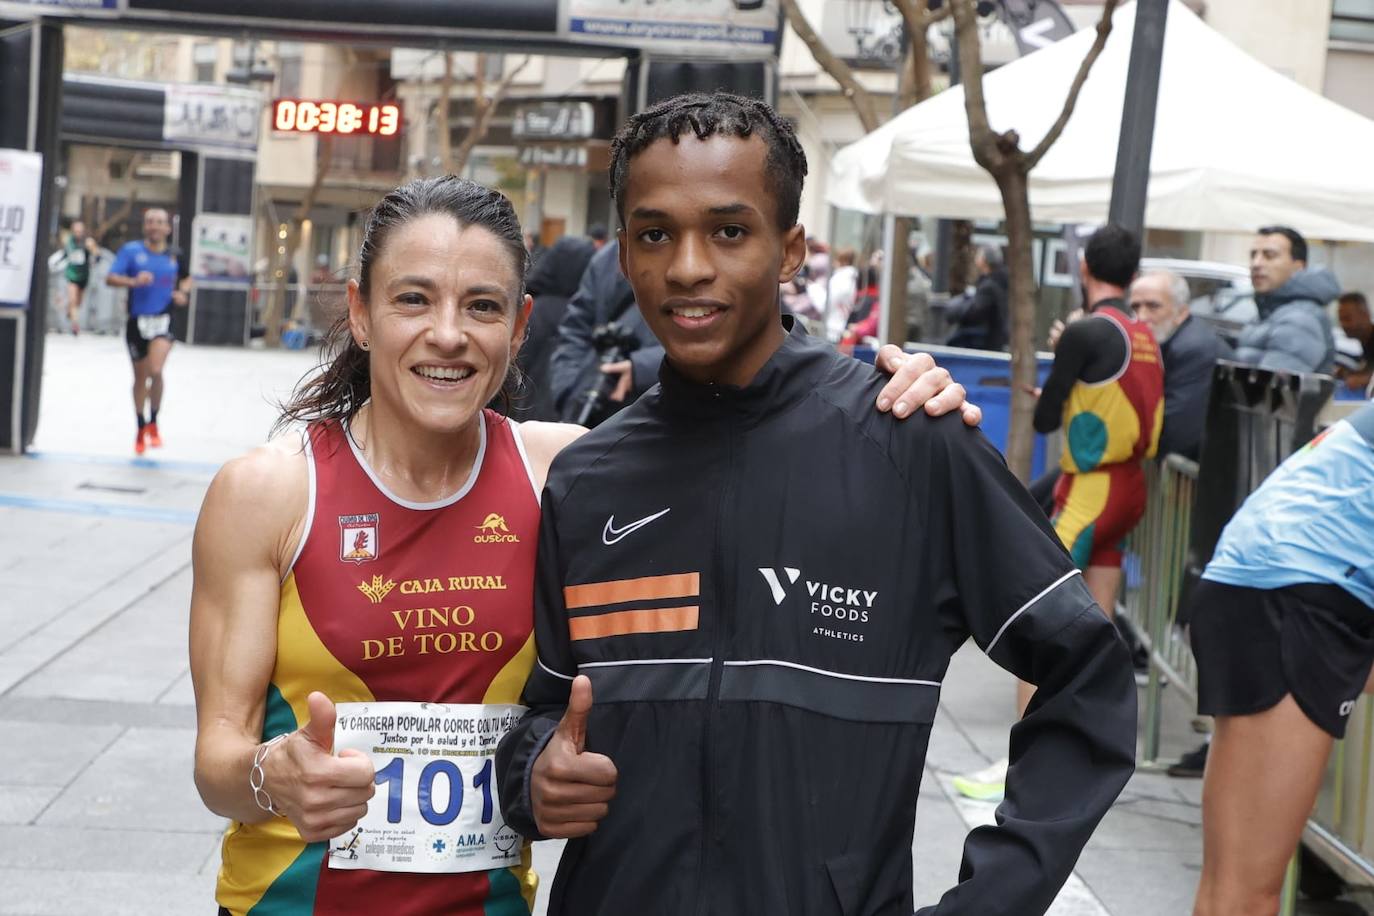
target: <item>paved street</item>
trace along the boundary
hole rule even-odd
[[[120,339],[52,337],[48,338],[42,419],[32,457],[0,459],[0,885],[0,914],[211,914],[221,820],[203,809],[192,783],[193,703],[185,649],[192,525],[206,486],[219,463],[263,440],[274,417],[273,405],[314,362],[310,354],[176,347],[168,367],[168,396],[159,422],[167,445],[151,460],[133,460],[128,361]],[[1199,783],[1138,773],[1086,852],[1054,912],[1058,916],[1167,916],[1187,914],[1200,860]],[[970,826],[991,821],[993,806],[953,801],[948,778],[1004,755],[1013,702],[1012,682],[976,652],[960,653],[946,682],[924,781],[914,849],[918,904],[931,903],[956,880],[962,840]],[[1187,711],[1173,698],[1165,749],[1172,755],[1192,744]],[[549,875],[559,852],[555,844],[538,844],[535,862]]]

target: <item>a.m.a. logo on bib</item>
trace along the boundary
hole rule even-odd
[[[504,518],[496,513],[489,513],[481,525],[477,526],[478,534],[474,535],[474,543],[519,543],[519,537],[515,534],[511,533]]]
[[[338,517],[341,537],[340,560],[347,562],[361,563],[377,559],[380,549],[378,538],[379,514],[341,516]]]

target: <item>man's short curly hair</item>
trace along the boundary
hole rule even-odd
[[[757,134],[768,146],[765,172],[773,191],[779,229],[787,230],[797,223],[801,193],[807,171],[806,157],[792,127],[764,102],[724,92],[683,94],[666,100],[630,117],[611,143],[610,187],[622,224],[625,220],[623,200],[630,160],[654,142],[666,138],[677,144],[689,131],[702,141],[716,135],[748,138]]]

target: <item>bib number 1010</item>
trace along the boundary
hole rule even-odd
[[[419,772],[417,794],[419,813],[430,825],[445,826],[451,823],[460,815],[465,799],[465,780],[458,766],[448,759],[430,760]],[[387,821],[395,825],[402,820],[402,791],[406,776],[406,759],[395,756],[391,762],[376,772],[374,780],[378,786],[386,785],[387,794]],[[481,824],[489,824],[493,821],[494,801],[492,784],[493,764],[488,758],[470,781],[473,789],[480,791],[482,802]],[[447,800],[442,809],[435,809],[436,785],[442,779],[447,789]]]

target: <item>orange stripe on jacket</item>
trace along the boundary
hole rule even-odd
[[[699,612],[698,605],[678,608],[622,611],[592,616],[569,618],[570,639],[577,640],[644,633],[687,631],[697,629]]]
[[[695,597],[700,593],[700,573],[694,572],[594,583],[564,587],[565,607],[573,609],[643,600],[658,600]]]

